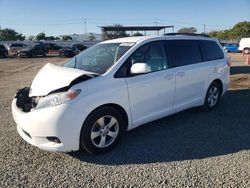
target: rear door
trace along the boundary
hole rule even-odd
[[[176,88],[175,101],[174,106],[176,111],[180,111],[189,107],[201,104],[203,100],[204,90],[207,81],[212,68],[210,64],[202,62],[203,60],[198,42],[199,41],[193,40],[167,40],[165,46],[169,59],[171,66],[175,72],[176,82]]]

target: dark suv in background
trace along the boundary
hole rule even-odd
[[[75,47],[79,50],[82,51],[88,48],[84,45],[80,43],[75,43],[71,45]]]
[[[63,47],[61,46],[60,46],[54,43],[44,43],[47,53],[48,53],[52,50],[59,50]]]
[[[7,57],[8,56],[8,52],[4,45],[2,44],[0,44],[0,57]]]
[[[79,52],[80,54],[80,50],[76,47],[73,45],[69,46],[65,46],[59,50],[59,56],[66,57],[72,57],[78,54]]]
[[[34,44],[30,46],[29,46],[26,48],[19,50],[17,55],[20,57],[36,57],[37,55],[41,55],[45,57],[47,53],[47,51],[44,44],[40,43],[38,44]]]

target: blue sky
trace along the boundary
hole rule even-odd
[[[102,1],[94,0],[19,0],[0,0],[0,24],[1,28],[12,28],[22,33],[27,36],[31,35],[35,35],[40,32],[45,32],[47,36],[54,35],[71,34],[75,33],[80,34],[84,34],[84,19],[86,19],[86,28],[87,32],[91,32],[100,33],[99,25],[121,24],[126,25],[175,25],[175,31],[183,27],[196,27],[199,32],[203,32],[203,25],[206,24],[206,31],[228,29],[238,22],[243,21],[250,21],[250,0],[165,0],[125,0],[127,1],[111,0]]]

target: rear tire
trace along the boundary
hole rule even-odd
[[[247,55],[250,54],[250,48],[245,48],[244,50],[243,48],[243,53]]]
[[[125,131],[125,122],[120,112],[114,108],[110,107],[107,106],[96,110],[91,113],[87,118],[84,123],[81,131],[80,140],[80,147],[85,150],[89,153],[93,154],[104,153],[114,148],[122,137]]]
[[[203,106],[203,110],[204,109],[208,111],[214,110],[218,104],[221,96],[221,89],[219,84],[215,82],[213,82],[209,87],[207,91],[207,92]]]
[[[2,57],[7,58],[8,54],[5,52],[4,51],[4,56]]]

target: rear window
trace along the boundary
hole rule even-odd
[[[172,67],[176,67],[181,66],[192,64],[202,62],[202,59],[199,46],[197,41],[193,40],[167,40],[165,43],[165,51],[166,49],[168,59]]]
[[[200,40],[199,43],[202,51],[203,57],[204,55],[204,60],[207,61],[213,60],[220,59],[224,58],[224,55],[221,49],[215,41]]]

